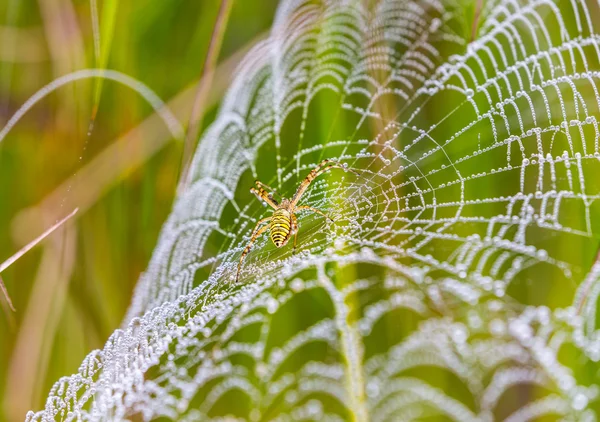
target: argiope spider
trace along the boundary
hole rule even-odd
[[[360,175],[358,172],[332,160],[325,159],[310,172],[298,187],[292,199],[283,198],[279,204],[266,189],[275,192],[275,190],[257,180],[255,181],[256,187],[249,190],[275,210],[271,217],[267,217],[258,221],[253,231],[250,241],[242,253],[238,266],[236,278],[236,282],[238,281],[242,263],[245,257],[249,252],[256,239],[269,229],[272,242],[278,248],[286,245],[292,235],[294,235],[294,253],[296,248],[298,227],[296,212],[303,210],[309,210],[321,215],[333,222],[331,218],[321,211],[315,208],[305,205],[301,206],[297,206],[298,202],[313,180],[320,175],[334,168],[339,168]]]

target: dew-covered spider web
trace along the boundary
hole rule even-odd
[[[140,280],[128,316],[103,349],[90,353],[76,374],[57,381],[43,411],[28,414],[28,420],[146,420],[161,417],[182,420],[324,420],[513,421],[544,420],[595,421],[600,413],[600,266],[598,254],[600,242],[600,7],[596,1],[437,1],[288,0],[279,5],[271,35],[245,57],[215,122],[201,138],[187,188],[179,197],[161,235],[149,268]],[[257,178],[289,198],[307,173],[326,157],[361,171],[360,176],[336,168],[316,179],[299,202],[325,211],[335,222],[309,212],[298,213],[300,227],[296,255],[290,244],[278,250],[265,234],[258,239],[243,264],[239,283],[234,283],[238,262],[257,221],[273,212],[248,192]]]

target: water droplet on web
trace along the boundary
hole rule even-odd
[[[587,405],[588,404],[588,400],[586,396],[583,394],[580,393],[576,394],[573,400],[573,408],[576,410],[580,410],[584,409]]]
[[[301,291],[304,290],[304,282],[303,280],[299,278],[295,278],[290,284],[290,288],[296,293]]]
[[[116,334],[80,372],[53,389],[44,414],[49,420],[69,409],[73,418],[91,418],[87,409],[106,409],[108,415],[128,414],[122,401],[100,401],[113,397],[144,397],[139,412],[150,420],[159,409],[170,409],[189,418],[206,419],[205,411],[223,419],[238,411],[236,400],[227,403],[223,415],[214,404],[234,390],[245,391],[250,410],[239,411],[240,420],[264,419],[260,405],[284,398],[284,418],[313,420],[369,416],[390,411],[380,419],[420,418],[423,399],[415,407],[409,393],[430,385],[426,375],[414,370],[410,381],[400,376],[416,357],[457,375],[467,385],[468,395],[449,394],[446,386],[435,386],[435,395],[426,404],[432,415],[460,409],[456,420],[493,419],[493,412],[474,413],[468,397],[487,397],[529,385],[527,376],[552,381],[552,395],[578,417],[588,410],[591,392],[547,340],[567,338],[585,368],[592,355],[585,312],[555,310],[540,305],[546,298],[515,298],[513,290],[523,279],[542,280],[555,272],[574,302],[576,289],[564,280],[583,287],[587,270],[572,253],[554,251],[554,245],[568,246],[571,238],[596,239],[598,232],[593,216],[599,153],[594,89],[593,83],[600,75],[589,70],[576,85],[573,69],[595,66],[594,36],[566,20],[575,15],[570,2],[555,3],[552,26],[535,15],[547,6],[515,3],[507,15],[503,3],[490,3],[482,16],[482,32],[466,48],[452,23],[463,18],[450,6],[421,8],[392,0],[375,9],[368,22],[349,5],[339,12],[336,1],[299,10],[298,24],[273,28],[259,55],[268,52],[268,60],[253,60],[241,68],[214,123],[199,142],[195,183],[178,197],[149,266],[136,289],[131,314],[140,315],[136,325]],[[242,266],[244,279],[232,284],[243,248],[247,246],[257,221],[270,215],[257,205],[263,201],[240,202],[248,172],[261,175],[288,198],[303,178],[320,161],[316,156],[353,164],[365,177],[346,176],[339,168],[309,185],[299,202],[339,217],[334,227],[316,213],[301,213],[297,253],[292,256],[293,240],[278,250],[265,233],[257,239]],[[400,312],[418,317],[393,343],[384,343],[380,328]],[[97,384],[102,379],[102,393],[80,402],[67,395]],[[400,106],[388,117],[377,102],[379,95]],[[313,101],[315,93],[325,90],[341,99],[341,110],[336,99]],[[309,3],[292,1],[284,16],[296,16],[295,6]],[[335,406],[321,404],[322,392],[332,395]],[[327,348],[325,359],[305,351]],[[514,406],[520,413],[530,402],[528,397]],[[578,15],[585,17],[588,6],[578,2]],[[439,39],[449,46],[443,53],[436,49]],[[491,15],[507,32],[497,32]],[[505,33],[513,35],[514,46],[506,42]],[[540,399],[538,410],[552,405]],[[366,393],[365,416],[359,413]],[[547,40],[544,32],[562,34]],[[194,410],[185,398],[194,396]],[[399,406],[396,415],[387,406]],[[399,5],[398,14],[387,7]],[[592,296],[586,306],[596,306]]]

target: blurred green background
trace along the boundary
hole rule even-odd
[[[129,304],[136,281],[147,266],[161,228],[171,208],[180,172],[183,143],[170,136],[161,122],[140,95],[125,86],[109,81],[102,82],[99,106],[92,132],[87,136],[95,102],[95,79],[71,83],[47,96],[23,117],[0,144],[0,262],[5,260],[75,207],[81,207],[77,217],[1,274],[18,312],[11,313],[2,299],[0,319],[0,420],[22,420],[29,409],[40,409],[51,385],[61,376],[74,373],[85,356],[94,348],[101,348],[111,333],[119,326]],[[58,77],[77,70],[102,66],[102,53],[107,57],[106,68],[118,70],[148,85],[161,99],[170,104],[181,123],[186,127],[197,82],[200,76],[219,8],[220,0],[188,0],[128,2],[71,0],[5,0],[0,2],[0,128],[39,89]],[[265,35],[273,21],[277,0],[263,0],[259,2],[233,1],[203,122],[204,128],[212,119],[237,63],[249,46]],[[92,10],[97,2],[100,44],[95,46]],[[114,16],[114,31],[105,23]]]
[[[0,144],[0,263],[76,207],[81,208],[76,218],[1,274],[18,312],[10,312],[0,297],[0,420],[23,420],[27,409],[42,409],[49,389],[59,377],[74,373],[88,352],[101,347],[123,319],[139,276],[145,270],[176,193],[184,143],[173,138],[142,96],[117,82],[88,80],[67,84],[35,105]],[[0,128],[40,88],[59,77],[81,69],[107,66],[144,83],[169,105],[181,123],[187,125],[197,82],[200,77],[220,5],[220,0],[187,0],[120,2],[113,0],[1,0],[0,5]],[[234,0],[203,120],[203,128],[210,123],[243,53],[266,34],[273,20],[278,0]],[[546,270],[532,275],[523,271],[509,294],[525,303],[567,306],[577,285]],[[572,278],[581,281],[597,254],[599,220],[591,218],[594,237],[565,236],[561,242],[549,230],[533,233],[530,237],[556,257],[559,253],[582,270]],[[337,104],[337,99],[323,94],[312,101],[315,112],[307,129],[315,143],[327,137],[345,139],[344,131],[357,123],[334,125],[329,104]],[[426,127],[448,115],[456,104],[465,103],[462,94],[440,97],[423,106],[419,126]],[[502,188],[515,186],[517,172],[511,172],[506,179],[487,177],[468,191],[471,199],[501,196]],[[473,5],[465,5],[462,26],[451,29],[463,40],[470,39],[475,13]],[[454,133],[476,117],[465,114],[436,126],[437,133]],[[466,174],[489,166],[487,155],[464,162]],[[298,136],[299,121],[291,117],[282,132],[289,141]],[[468,153],[471,143],[455,143],[449,150],[454,161]],[[382,127],[366,125],[354,138],[373,138],[383,131]],[[476,141],[489,146],[492,137],[484,122],[462,138],[478,133],[489,134]],[[582,214],[562,212],[566,226],[578,228]],[[256,216],[265,211],[244,186],[243,192]],[[94,39],[93,8],[98,5],[100,44]],[[262,165],[260,179],[270,184],[275,170]],[[298,144],[290,141],[291,149],[282,153],[287,166]],[[457,195],[450,187],[437,198],[442,202]],[[452,47],[440,41],[439,50],[449,56]],[[597,179],[589,178],[588,189],[597,193]],[[574,19],[566,18],[570,33],[576,34]],[[382,101],[382,107],[394,111],[400,106]],[[419,104],[415,102],[401,116],[409,116]],[[95,111],[97,88],[101,88],[97,115]],[[532,137],[526,153],[536,152]],[[438,248],[437,254],[451,254],[454,250]],[[264,148],[259,154],[272,157],[274,152]],[[251,186],[250,174],[239,185]],[[95,115],[93,130],[88,134],[90,119]],[[234,220],[232,208],[223,218]],[[196,274],[197,280],[207,275],[201,270]],[[478,229],[470,225],[464,231],[470,233]],[[599,68],[596,60],[589,62],[591,68]],[[564,139],[557,137],[557,152]],[[298,181],[289,179],[291,191]],[[114,16],[114,30],[107,24]],[[487,104],[479,94],[482,110]],[[489,209],[494,216],[500,208]],[[262,255],[255,253],[248,262]],[[594,372],[584,369],[585,376]]]

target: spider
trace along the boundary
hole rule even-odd
[[[360,175],[358,172],[332,160],[325,159],[310,172],[298,187],[292,199],[282,198],[281,203],[278,203],[267,190],[275,192],[273,189],[257,180],[255,181],[256,187],[249,190],[256,195],[256,196],[274,209],[272,216],[264,218],[258,221],[253,231],[250,241],[242,253],[238,266],[236,278],[236,283],[239,279],[239,276],[243,261],[245,257],[249,252],[256,239],[260,236],[268,229],[270,232],[270,237],[274,245],[278,248],[285,246],[293,234],[294,236],[294,242],[293,251],[295,252],[297,240],[298,226],[296,214],[298,211],[309,210],[322,216],[333,222],[331,218],[321,211],[315,208],[305,205],[297,206],[303,194],[308,188],[313,180],[322,174],[334,168],[339,168]]]

